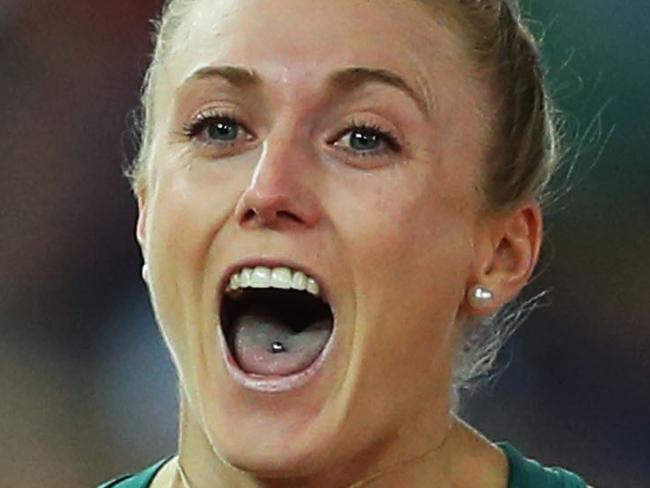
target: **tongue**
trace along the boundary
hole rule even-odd
[[[316,359],[324,347],[331,332],[331,320],[327,318],[318,319],[299,332],[287,326],[285,322],[280,319],[265,314],[248,311],[238,316],[233,325],[233,349],[235,357],[240,367],[248,373],[270,376],[275,375],[284,376],[296,373],[305,369]]]

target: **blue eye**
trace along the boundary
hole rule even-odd
[[[401,148],[396,138],[388,131],[382,129],[378,126],[364,123],[353,123],[340,134],[338,140],[347,141],[343,149],[360,157],[373,156],[382,156],[389,152],[399,153]],[[334,145],[341,146],[338,142]]]
[[[189,139],[198,139],[207,144],[227,146],[231,146],[240,138],[242,134],[249,136],[243,125],[235,119],[224,114],[220,113],[205,113],[198,116],[191,122],[183,127],[183,134]]]
[[[233,141],[237,139],[239,132],[240,126],[233,121],[226,119],[221,120],[208,121],[207,128],[207,134],[210,139],[230,141]]]
[[[337,135],[331,143],[354,157],[364,158],[369,157],[378,158],[400,153],[402,148],[397,139],[391,132],[372,123],[352,121],[348,126]],[[206,112],[200,114],[192,121],[183,127],[183,135],[190,140],[196,140],[204,145],[223,149],[234,147],[241,138],[248,142],[254,138],[245,126],[236,119],[221,112]]]
[[[350,147],[362,151],[377,149],[382,142],[382,138],[381,134],[363,129],[356,129],[350,132]]]

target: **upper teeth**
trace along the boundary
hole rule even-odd
[[[316,296],[320,296],[320,289],[316,280],[301,271],[293,270],[287,267],[281,267],[269,268],[261,266],[253,268],[244,268],[231,276],[226,292],[236,290],[240,288],[272,288],[287,289],[304,290]]]

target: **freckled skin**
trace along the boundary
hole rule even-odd
[[[444,438],[449,420],[449,385],[459,314],[473,264],[482,200],[476,190],[487,136],[475,109],[483,92],[469,78],[471,67],[454,35],[426,16],[420,6],[410,2],[346,0],[202,1],[198,2],[174,39],[174,48],[157,78],[153,153],[147,192],[140,196],[141,214],[137,232],[151,272],[150,287],[155,311],[184,388],[180,453],[198,486],[235,486],[251,474],[257,479],[293,478],[297,486],[338,486],[428,450]],[[252,256],[288,257],[317,271],[327,286],[336,315],[337,344],[333,355],[317,380],[299,391],[275,395],[247,391],[228,378],[216,338],[218,329],[217,286],[228,264]],[[373,84],[349,97],[325,98],[322,83],[331,71],[353,65],[388,68],[433,95],[433,117],[428,121],[409,97],[395,88]],[[255,133],[255,140],[221,155],[177,135],[194,114],[207,107],[228,107]],[[352,117],[377,121],[399,133],[404,151],[385,158],[354,158],[328,142]],[[239,95],[219,82],[205,80],[191,86],[181,85],[197,67],[226,64],[253,67],[264,79],[261,98]],[[431,467],[426,480],[439,479],[442,487],[449,482],[440,469]],[[250,474],[224,468],[223,460]]]

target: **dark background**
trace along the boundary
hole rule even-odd
[[[160,8],[160,1],[0,0],[0,485],[10,487],[89,487],[125,471],[139,469],[174,451],[176,431],[176,390],[174,373],[153,321],[144,286],[139,279],[141,261],[134,237],[136,207],[120,169],[133,154],[128,115],[137,104],[138,90],[150,51],[148,19]],[[481,391],[466,407],[465,415],[493,440],[506,439],[543,463],[565,465],[579,472],[598,487],[645,487],[650,479],[650,299],[650,167],[648,163],[650,59],[650,3],[646,0],[531,0],[524,3],[538,33],[543,33],[551,85],[565,122],[566,141],[572,149],[564,160],[575,163],[572,191],[553,206],[547,220],[547,238],[538,275],[526,295],[549,289],[549,306],[535,312],[504,350],[503,361],[511,364],[497,382]]]

